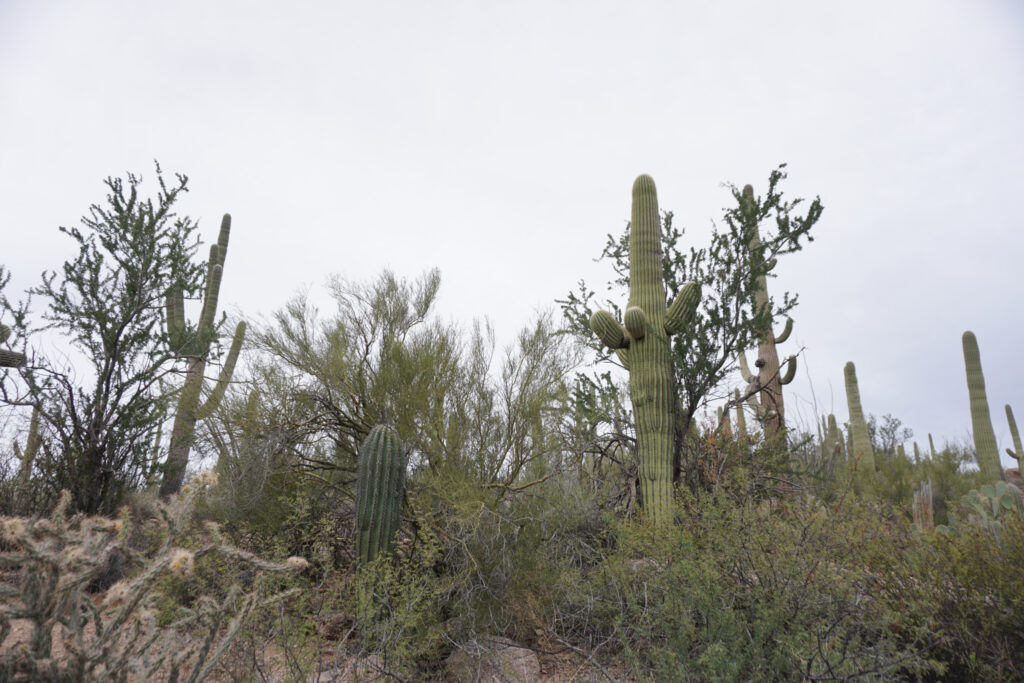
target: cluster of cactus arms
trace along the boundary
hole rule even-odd
[[[392,427],[379,425],[372,429],[364,441],[360,450],[357,468],[356,514],[357,556],[360,564],[367,564],[383,553],[388,553],[392,550],[400,519],[400,510],[403,494],[405,467],[405,453],[397,434]]]
[[[0,349],[0,367],[20,367],[26,364],[27,360],[24,354],[3,349]],[[0,343],[6,342],[12,331],[6,326],[0,324]]]
[[[1019,472],[1024,472],[1024,448],[1010,404],[1005,404],[1005,410],[1014,446],[1013,450],[1007,449],[1009,455],[1017,460]]]
[[[1001,464],[995,435],[990,415],[980,357],[980,353],[976,337],[971,331],[965,331],[962,337],[962,342],[969,396],[973,438],[975,445],[978,465],[984,479],[990,481],[1002,480],[1004,476]]]
[[[759,259],[764,268],[758,269],[754,298],[755,315],[767,314],[769,321],[765,329],[759,337],[757,368],[757,373],[751,373],[743,350],[739,349],[739,359],[742,378],[748,383],[747,394],[760,393],[760,401],[755,400],[750,403],[765,426],[767,436],[773,436],[785,430],[785,419],[782,387],[793,381],[796,370],[796,356],[791,356],[785,361],[788,367],[782,375],[776,344],[785,343],[792,331],[793,321],[787,318],[783,331],[776,336],[771,325],[771,305],[767,288],[767,274],[774,266],[774,259],[764,264],[764,250],[761,245],[756,216],[757,207],[752,186],[746,184],[741,195],[741,209],[748,237],[748,249],[752,262]]]
[[[850,427],[852,447],[850,459],[856,469],[856,475],[855,480],[863,490],[870,482],[874,476],[875,469],[874,456],[867,424],[862,407],[854,362],[848,362],[844,368],[845,385],[850,416]]]
[[[635,417],[640,473],[641,500],[645,513],[654,524],[670,523],[672,517],[674,410],[676,398],[670,336],[681,330],[691,317],[700,299],[700,287],[695,283],[688,283],[682,287],[672,304],[666,307],[666,292],[663,276],[661,240],[662,232],[655,183],[649,175],[640,175],[633,184],[629,250],[629,300],[621,324],[607,311],[597,311],[591,317],[590,326],[602,343],[615,352],[629,372],[630,395]]]
[[[211,347],[218,336],[216,313],[220,285],[229,241],[231,220],[230,215],[225,214],[222,221],[218,242],[211,246],[202,311],[196,330],[189,330],[185,320],[183,293],[180,288],[169,291],[167,297],[167,331],[171,350],[180,357],[187,359],[188,364],[184,383],[179,398],[171,437],[169,453],[165,464],[160,494],[165,497],[180,491],[195,435],[195,427],[198,420],[205,419],[217,408],[227,389],[244,338],[246,326],[243,321],[237,324],[231,345],[218,379],[205,401],[201,401],[205,380],[205,371]]]

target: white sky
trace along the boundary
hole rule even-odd
[[[231,212],[235,223],[220,301],[248,315],[269,314],[304,284],[320,285],[332,271],[360,280],[389,267],[409,277],[436,265],[443,273],[441,311],[462,322],[489,315],[503,341],[582,278],[599,291],[612,273],[594,261],[608,232],[619,232],[628,218],[631,180],[645,171],[657,180],[662,208],[673,210],[690,243],[701,244],[730,198],[720,182],[753,183],[759,192],[776,164],[789,162],[788,196],[821,196],[826,211],[807,250],[782,260],[771,291],[800,293],[795,332],[781,352],[807,347],[800,379],[787,389],[788,415],[810,415],[808,369],[821,409],[847,419],[841,367],[856,361],[865,411],[902,417],[920,441],[965,438],[970,424],[960,334],[971,328],[979,337],[994,425],[1002,447],[1010,445],[1002,405],[1012,403],[1024,421],[1024,363],[1020,363],[1024,174],[1024,6],[1012,0],[876,2],[291,2],[93,2],[0,0],[0,222],[12,296],[70,256],[70,240],[56,232],[104,198],[103,177],[134,171],[151,178],[152,160],[191,177],[191,190],[181,209],[199,220],[207,243],[215,237],[221,213]]]

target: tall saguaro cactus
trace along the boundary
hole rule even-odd
[[[640,469],[641,500],[646,514],[655,524],[670,523],[672,518],[673,451],[673,410],[676,396],[669,336],[681,330],[692,315],[700,299],[700,287],[692,282],[684,285],[671,305],[666,306],[666,291],[663,279],[661,242],[662,232],[655,183],[649,175],[640,175],[633,184],[629,251],[630,289],[628,304],[621,324],[608,311],[597,311],[591,316],[590,327],[604,344],[615,351],[629,371],[631,399],[635,418]]]
[[[984,478],[990,481],[1003,480],[1004,476],[990,415],[980,357],[980,353],[976,337],[971,331],[964,331],[962,341],[969,396],[973,436],[979,468]]]
[[[765,264],[756,217],[756,203],[752,186],[747,184],[741,193],[740,203],[748,241],[748,250],[752,262],[761,261],[757,264],[761,266],[757,275],[754,302],[755,314],[769,314],[769,323],[759,338],[757,367],[759,371],[756,375],[750,372],[743,349],[739,350],[741,374],[748,385],[748,391],[760,390],[760,401],[754,404],[769,436],[781,433],[785,428],[785,419],[782,386],[792,383],[796,370],[796,356],[790,356],[786,362],[788,366],[784,375],[780,373],[780,363],[776,345],[786,342],[792,331],[793,321],[787,318],[783,331],[776,335],[772,329],[770,317],[771,310],[767,287],[767,273],[774,265],[774,260]]]
[[[873,451],[868,428],[862,407],[854,362],[848,362],[844,368],[845,385],[850,417],[850,426],[852,446],[850,458],[856,470],[856,480],[859,484],[862,494],[868,484],[874,476],[875,468]]]
[[[189,330],[185,320],[183,292],[178,288],[167,293],[167,315],[168,335],[171,348],[188,361],[184,384],[180,394],[171,437],[169,454],[166,461],[159,495],[166,496],[176,493],[180,490],[195,437],[195,427],[198,420],[204,419],[215,411],[223,397],[231,378],[244,337],[246,324],[241,321],[236,327],[231,346],[216,383],[205,401],[201,401],[205,380],[205,371],[212,343],[217,339],[216,309],[230,233],[231,219],[229,214],[224,214],[217,244],[211,245],[203,305],[197,328],[194,332]]]
[[[385,425],[376,425],[364,441],[360,450],[357,468],[356,513],[357,551],[359,564],[369,563],[380,554],[391,551],[400,520],[400,509],[404,483],[405,461],[402,445],[394,429]]]

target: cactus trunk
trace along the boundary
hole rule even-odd
[[[357,531],[357,555],[360,564],[366,564],[374,560],[379,554],[391,552],[400,519],[400,508],[404,483],[405,460],[402,446],[394,429],[383,425],[374,427],[364,441],[360,451],[357,469],[356,515]]]
[[[966,331],[962,337],[962,342],[969,396],[973,438],[975,445],[978,465],[984,479],[988,481],[1004,480],[1003,472],[993,427],[991,421],[980,357],[980,353],[976,337],[971,331]]]

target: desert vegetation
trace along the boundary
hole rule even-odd
[[[0,680],[533,680],[1024,680],[1024,530],[1020,470],[1000,466],[978,340],[969,330],[962,339],[974,441],[921,445],[884,406],[862,405],[853,358],[844,371],[849,414],[816,416],[810,431],[787,421],[784,396],[801,354],[787,339],[798,320],[797,296],[770,292],[773,275],[811,241],[824,204],[784,197],[785,165],[760,188],[728,186],[732,201],[707,245],[690,244],[659,204],[653,178],[641,175],[634,184],[631,220],[625,233],[608,235],[600,254],[618,274],[606,302],[587,283],[551,298],[557,308],[528,320],[511,343],[500,348],[487,321],[450,322],[435,312],[441,273],[381,274],[365,282],[332,275],[326,288],[334,307],[324,313],[300,290],[279,310],[230,320],[218,309],[221,279],[256,276],[227,258],[229,239],[246,239],[227,215],[205,262],[199,260],[195,223],[174,211],[189,179],[155,172],[155,195],[138,175],[107,179],[108,196],[66,233],[78,252],[22,298],[1,291],[0,388],[4,434],[0,458]],[[1004,406],[1018,463],[1023,452],[1011,406]],[[45,356],[40,338],[63,340],[67,353]],[[202,309],[193,324],[185,312],[191,301]]]

